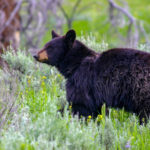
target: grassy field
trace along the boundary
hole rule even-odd
[[[71,108],[66,101],[65,92],[65,79],[60,75],[56,69],[43,64],[36,63],[33,58],[24,50],[16,52],[18,53],[8,52],[2,56],[9,65],[10,69],[2,70],[0,72],[0,85],[1,83],[0,97],[0,150],[49,150],[53,149],[62,150],[125,150],[150,150],[150,121],[145,125],[141,126],[138,121],[138,117],[133,114],[129,114],[123,110],[110,109],[110,112],[108,116],[105,115],[105,105],[103,106],[102,113],[94,120],[89,116],[87,120],[71,116]],[[94,38],[89,36],[86,40],[82,36],[80,39],[90,47],[102,51],[108,47],[108,44],[103,42],[99,44],[95,42]],[[61,107],[65,107],[63,115],[58,111],[62,108]],[[139,47],[146,52],[146,48],[144,45]]]

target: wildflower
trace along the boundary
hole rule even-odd
[[[71,110],[72,109],[72,105],[69,105],[69,109]]]
[[[145,118],[142,118],[142,122],[145,123]]]
[[[131,147],[130,142],[129,140],[125,146],[126,148],[130,148]]]
[[[102,120],[103,116],[99,114],[97,117],[97,122],[100,122]]]
[[[47,77],[46,76],[42,76],[42,79],[46,79]]]
[[[88,117],[88,119],[91,119],[92,118],[90,114]]]
[[[29,78],[28,80],[28,84],[31,84],[31,80]]]
[[[87,119],[87,122],[91,122],[90,121],[92,117],[90,114]]]
[[[59,74],[56,75],[59,77],[61,77],[61,75]]]
[[[104,117],[102,115],[98,115],[98,119],[102,120],[101,119]]]

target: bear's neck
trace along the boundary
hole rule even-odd
[[[99,54],[88,48],[83,44],[81,42],[77,41],[74,44],[73,48],[70,50],[68,52],[65,56],[63,60],[61,61],[57,67],[60,72],[66,79],[72,76],[77,69],[79,68],[82,63],[87,57],[92,59],[93,61],[94,62],[99,55]]]

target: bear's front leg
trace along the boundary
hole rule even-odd
[[[73,115],[79,115],[79,117],[84,116],[85,117],[89,117],[87,116],[92,115],[92,112],[87,108],[83,105],[79,104],[81,105],[77,104],[72,104],[72,111]]]

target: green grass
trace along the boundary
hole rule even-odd
[[[150,150],[150,121],[145,125],[141,126],[138,121],[138,117],[133,114],[128,113],[123,110],[111,109],[108,116],[105,115],[105,105],[103,106],[102,113],[94,120],[89,116],[87,120],[83,118],[79,119],[76,115],[74,118],[71,114],[71,108],[66,101],[65,92],[65,80],[56,69],[48,66],[44,64],[36,63],[31,56],[23,51],[18,51],[16,55],[12,52],[8,52],[2,57],[7,61],[10,68],[8,71],[1,71],[0,76],[1,86],[5,92],[5,95],[0,93],[0,114],[3,107],[7,106],[3,116],[5,120],[0,129],[0,150],[48,150],[52,149],[69,150],[108,150]],[[92,36],[85,39],[82,36],[80,39],[91,47],[97,50],[104,50],[108,45],[107,43],[97,44]],[[14,104],[11,109],[14,111],[9,111],[10,108],[9,103],[6,99],[11,100],[15,100]],[[59,111],[63,105],[65,107],[63,116]],[[140,46],[141,50],[146,50],[146,46]]]

